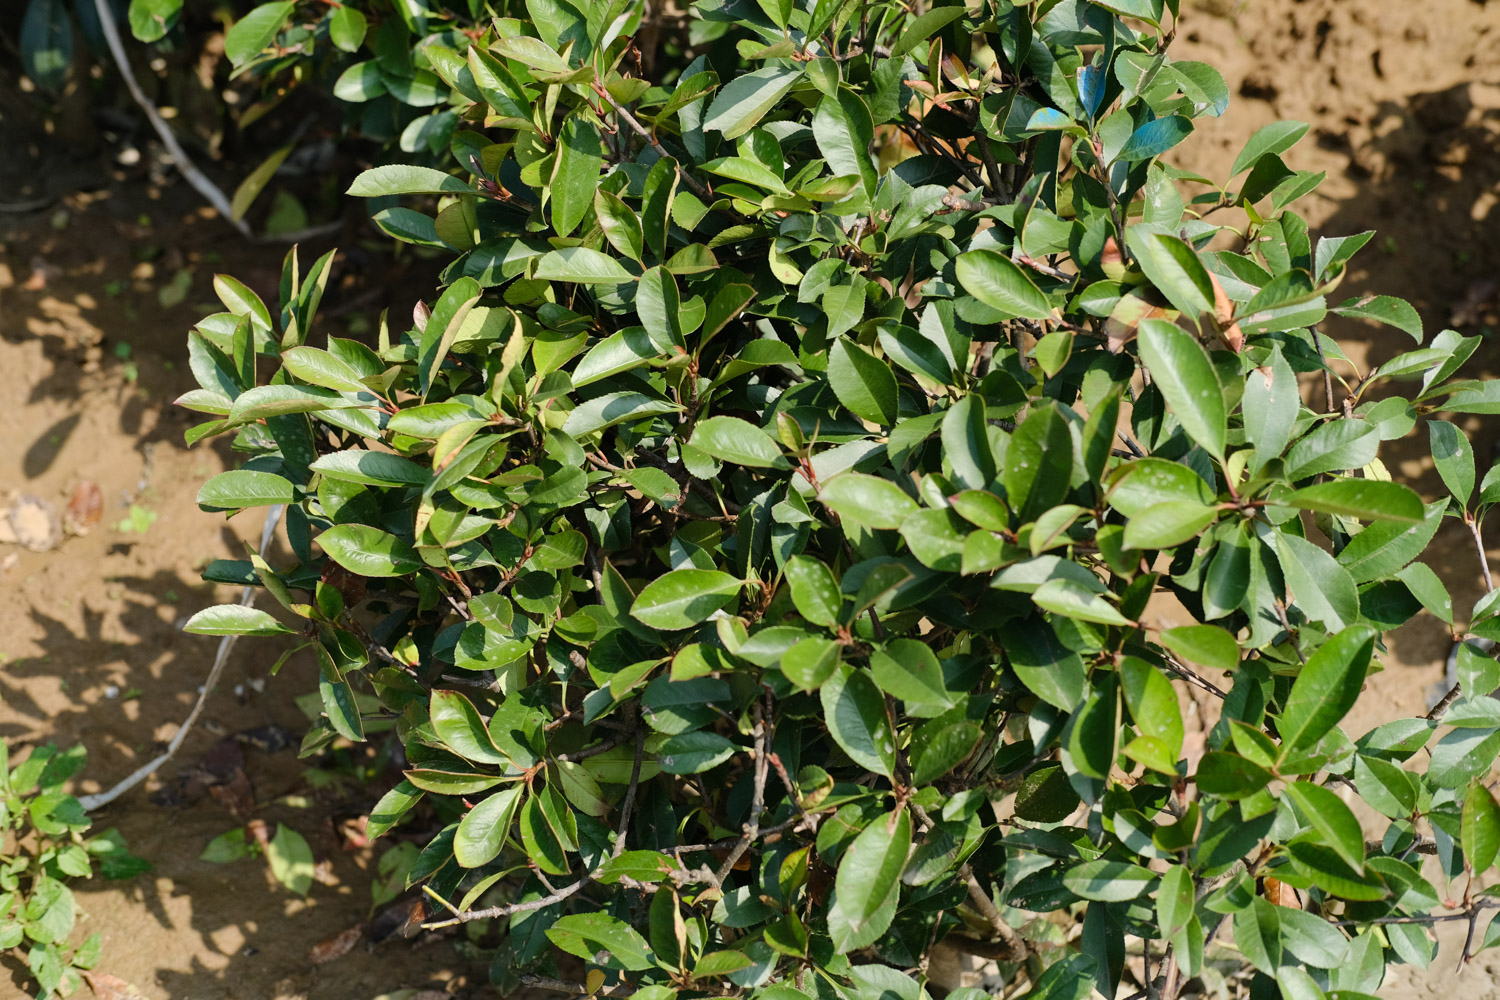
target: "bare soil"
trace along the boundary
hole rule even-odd
[[[200,582],[208,558],[240,556],[261,528],[253,513],[227,522],[197,510],[195,488],[231,462],[224,445],[185,448],[181,434],[194,421],[169,402],[193,385],[185,364],[185,332],[213,303],[212,274],[229,270],[271,297],[284,248],[247,244],[146,153],[140,166],[120,167],[115,147],[80,152],[61,135],[41,137],[0,114],[0,177],[7,202],[54,199],[37,212],[0,211],[0,495],[15,489],[62,508],[80,481],[97,481],[105,502],[100,524],[44,553],[0,544],[0,736],[15,752],[42,742],[83,743],[91,754],[81,793],[105,788],[151,757],[185,717],[212,662],[216,640],[181,634],[181,621],[204,605],[238,599],[234,589]],[[1310,135],[1287,158],[1294,168],[1327,171],[1325,185],[1302,207],[1316,235],[1378,230],[1340,292],[1399,294],[1417,305],[1429,335],[1447,326],[1493,336],[1500,321],[1500,4],[1475,0],[1187,0],[1173,55],[1209,61],[1223,70],[1235,97],[1224,119],[1204,125],[1175,156],[1176,163],[1220,180],[1253,130],[1283,117],[1311,123]],[[374,852],[347,848],[336,824],[370,805],[332,769],[252,747],[244,752],[259,819],[290,824],[307,837],[327,873],[305,901],[287,892],[254,860],[219,866],[197,860],[208,839],[243,822],[212,796],[183,798],[177,777],[225,736],[270,722],[300,732],[307,722],[292,697],[311,688],[311,664],[295,660],[268,681],[272,649],[254,641],[238,646],[199,726],[167,768],[95,817],[99,827],[116,825],[156,870],[130,882],[81,885],[86,930],[104,934],[103,969],[156,998],[370,998],[402,988],[435,988],[462,995],[485,995],[485,972],[451,939],[363,945],[326,966],[307,963],[312,945],[369,919]],[[1424,710],[1452,642],[1446,628],[1429,619],[1400,629],[1350,724],[1357,729]],[[423,285],[406,277],[428,266],[364,251],[368,230],[349,224],[319,330],[337,332],[386,306],[403,316]],[[1439,971],[1396,971],[1380,994],[1409,999],[1459,988],[1475,998],[1499,997],[1500,960],[1486,953],[1459,974],[1452,973],[1465,927],[1445,925]],[[1483,592],[1473,540],[1456,524],[1440,533],[1430,558],[1463,612]],[[1412,345],[1401,333],[1353,322],[1328,325],[1362,370]],[[1396,443],[1390,471],[1429,497],[1439,492],[1424,436]],[[1494,421],[1466,420],[1482,463],[1497,453]],[[1474,374],[1495,374],[1500,359],[1488,344],[1470,362]],[[21,995],[17,968],[0,968],[0,995]],[[333,244],[333,237],[303,247],[305,261]],[[135,505],[137,528],[122,529]]]

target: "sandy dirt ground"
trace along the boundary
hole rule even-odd
[[[254,513],[226,522],[197,510],[196,485],[230,463],[223,447],[184,448],[181,434],[193,421],[169,402],[190,386],[183,340],[192,320],[213,308],[212,274],[228,269],[270,295],[283,248],[247,246],[167,174],[115,166],[109,149],[82,163],[64,146],[17,141],[0,116],[0,177],[10,198],[56,197],[40,212],[0,214],[0,496],[13,489],[62,507],[80,482],[98,482],[105,505],[99,525],[45,553],[0,546],[0,732],[14,752],[45,741],[85,744],[91,758],[80,792],[105,788],[152,756],[188,712],[212,660],[216,640],[180,634],[180,622],[206,604],[237,599],[235,589],[200,582],[208,558],[240,556],[261,527]],[[1500,5],[1469,0],[1185,0],[1174,57],[1204,59],[1223,69],[1234,97],[1225,119],[1203,125],[1174,158],[1178,164],[1220,179],[1251,132],[1272,120],[1309,121],[1309,136],[1287,157],[1294,168],[1327,171],[1327,181],[1302,208],[1317,235],[1378,231],[1340,291],[1397,294],[1415,303],[1430,335],[1450,324],[1469,334],[1500,330]],[[368,919],[376,853],[349,847],[338,826],[371,804],[327,762],[298,762],[295,750],[243,750],[257,817],[290,824],[309,840],[325,874],[305,901],[285,891],[256,860],[218,866],[197,859],[208,839],[243,822],[213,796],[185,796],[179,778],[223,738],[269,722],[300,732],[306,721],[292,697],[311,688],[312,664],[293,660],[277,679],[263,684],[274,651],[253,641],[237,648],[201,722],[174,763],[95,817],[99,827],[117,826],[156,870],[129,883],[88,882],[79,888],[88,930],[104,934],[102,969],[135,984],[149,997],[200,999],[369,998],[403,988],[484,996],[485,969],[453,939],[362,945],[326,966],[306,962],[311,946]],[[1391,651],[1349,723],[1355,729],[1423,711],[1452,640],[1440,623],[1426,620],[1389,636]],[[386,306],[410,310],[408,267],[359,250],[366,233],[350,229],[325,306],[325,331]],[[1403,999],[1461,990],[1468,998],[1500,997],[1500,953],[1488,952],[1454,974],[1462,927],[1448,924],[1433,971],[1393,971],[1380,995]],[[1482,593],[1472,540],[1456,525],[1440,534],[1430,560],[1463,609]],[[1329,326],[1363,368],[1410,346],[1401,333],[1347,321]],[[1423,439],[1397,443],[1391,472],[1429,496],[1438,492]],[[1476,418],[1468,424],[1482,462],[1496,455],[1496,426]],[[1500,358],[1486,345],[1473,360],[1474,374],[1495,374]],[[0,997],[20,988],[11,965],[0,967]]]

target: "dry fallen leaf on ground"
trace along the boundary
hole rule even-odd
[[[75,487],[65,508],[63,516],[63,523],[66,531],[74,535],[84,535],[102,520],[104,502],[101,488],[95,481],[84,480]]]
[[[145,994],[133,985],[113,975],[94,971],[84,971],[80,974],[85,979],[98,1000],[148,1000]]]
[[[358,924],[320,942],[311,949],[307,957],[309,964],[320,965],[336,960],[349,952],[358,944],[364,933],[365,924]]]

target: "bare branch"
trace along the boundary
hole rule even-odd
[[[141,88],[134,75],[120,37],[109,0],[94,0],[98,18],[109,48],[124,81],[133,98],[142,109],[183,177],[219,212],[222,217],[247,238],[254,238],[250,228],[243,220],[235,217],[230,201],[219,188],[200,171],[182,148],[153,103]]]
[[[759,821],[763,811],[764,793],[769,771],[768,734],[769,730],[761,704],[757,703],[754,710],[755,724],[754,734],[756,742],[755,748],[753,798],[749,819],[745,825],[741,836],[734,845],[716,873],[716,881],[721,886],[750,845],[760,834]]]
[[[708,188],[683,169],[677,158],[672,156],[660,143],[652,132],[648,130],[610,94],[608,90],[596,82],[593,88],[595,92],[606,99],[616,112],[618,116],[649,143],[663,159],[668,159],[677,164],[678,176],[706,203],[713,197]]]

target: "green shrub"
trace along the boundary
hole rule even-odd
[[[1479,341],[1449,331],[1369,372],[1351,365],[1319,326],[1334,313],[1423,333],[1412,307],[1388,296],[1327,300],[1370,233],[1314,240],[1292,206],[1322,179],[1282,161],[1307,126],[1281,121],[1256,132],[1222,183],[1171,168],[1160,157],[1229,102],[1217,70],[1167,58],[1175,1],[941,5],[914,16],[895,2],[700,0],[684,30],[643,23],[641,4],[533,0],[472,35],[425,41],[420,52],[452,92],[448,169],[386,165],[360,175],[349,194],[394,200],[376,216],[386,233],[452,255],[440,294],[369,344],[313,334],[331,255],[303,274],[290,254],[274,308],[232,278],[218,283],[225,308],[189,336],[197,389],[180,402],[212,416],[188,440],[232,431],[245,466],[209,480],[198,499],[213,511],[286,503],[292,565],[217,564],[211,579],[258,579],[299,625],[232,605],[195,615],[192,632],[296,636],[317,658],[324,713],[305,745],[399,737],[410,769],[370,815],[370,835],[385,834],[424,801],[443,824],[409,872],[452,912],[435,926],[488,919],[497,984],[588,966],[585,985],[652,1000],[682,995],[917,997],[927,957],[941,940],[999,956],[1001,976],[1041,997],[1174,995],[1214,979],[1209,943],[1234,944],[1265,988],[1300,997],[1372,995],[1389,963],[1430,961],[1432,920],[1483,917],[1493,898],[1479,889],[1500,848],[1500,808],[1483,782],[1500,748],[1500,666],[1475,644],[1459,647],[1463,697],[1363,734],[1339,728],[1384,649],[1381,635],[1427,608],[1464,636],[1500,638],[1491,597],[1463,622],[1421,554],[1446,514],[1474,525],[1500,494],[1500,472],[1480,485],[1465,435],[1433,414],[1500,411],[1500,389],[1454,378]],[[1427,504],[1388,476],[1378,452],[1424,422],[1450,498]],[[1212,707],[1205,733],[1179,709],[1188,684]],[[1341,789],[1384,817],[1369,842]],[[1156,594],[1176,598],[1169,630],[1146,607]]]

